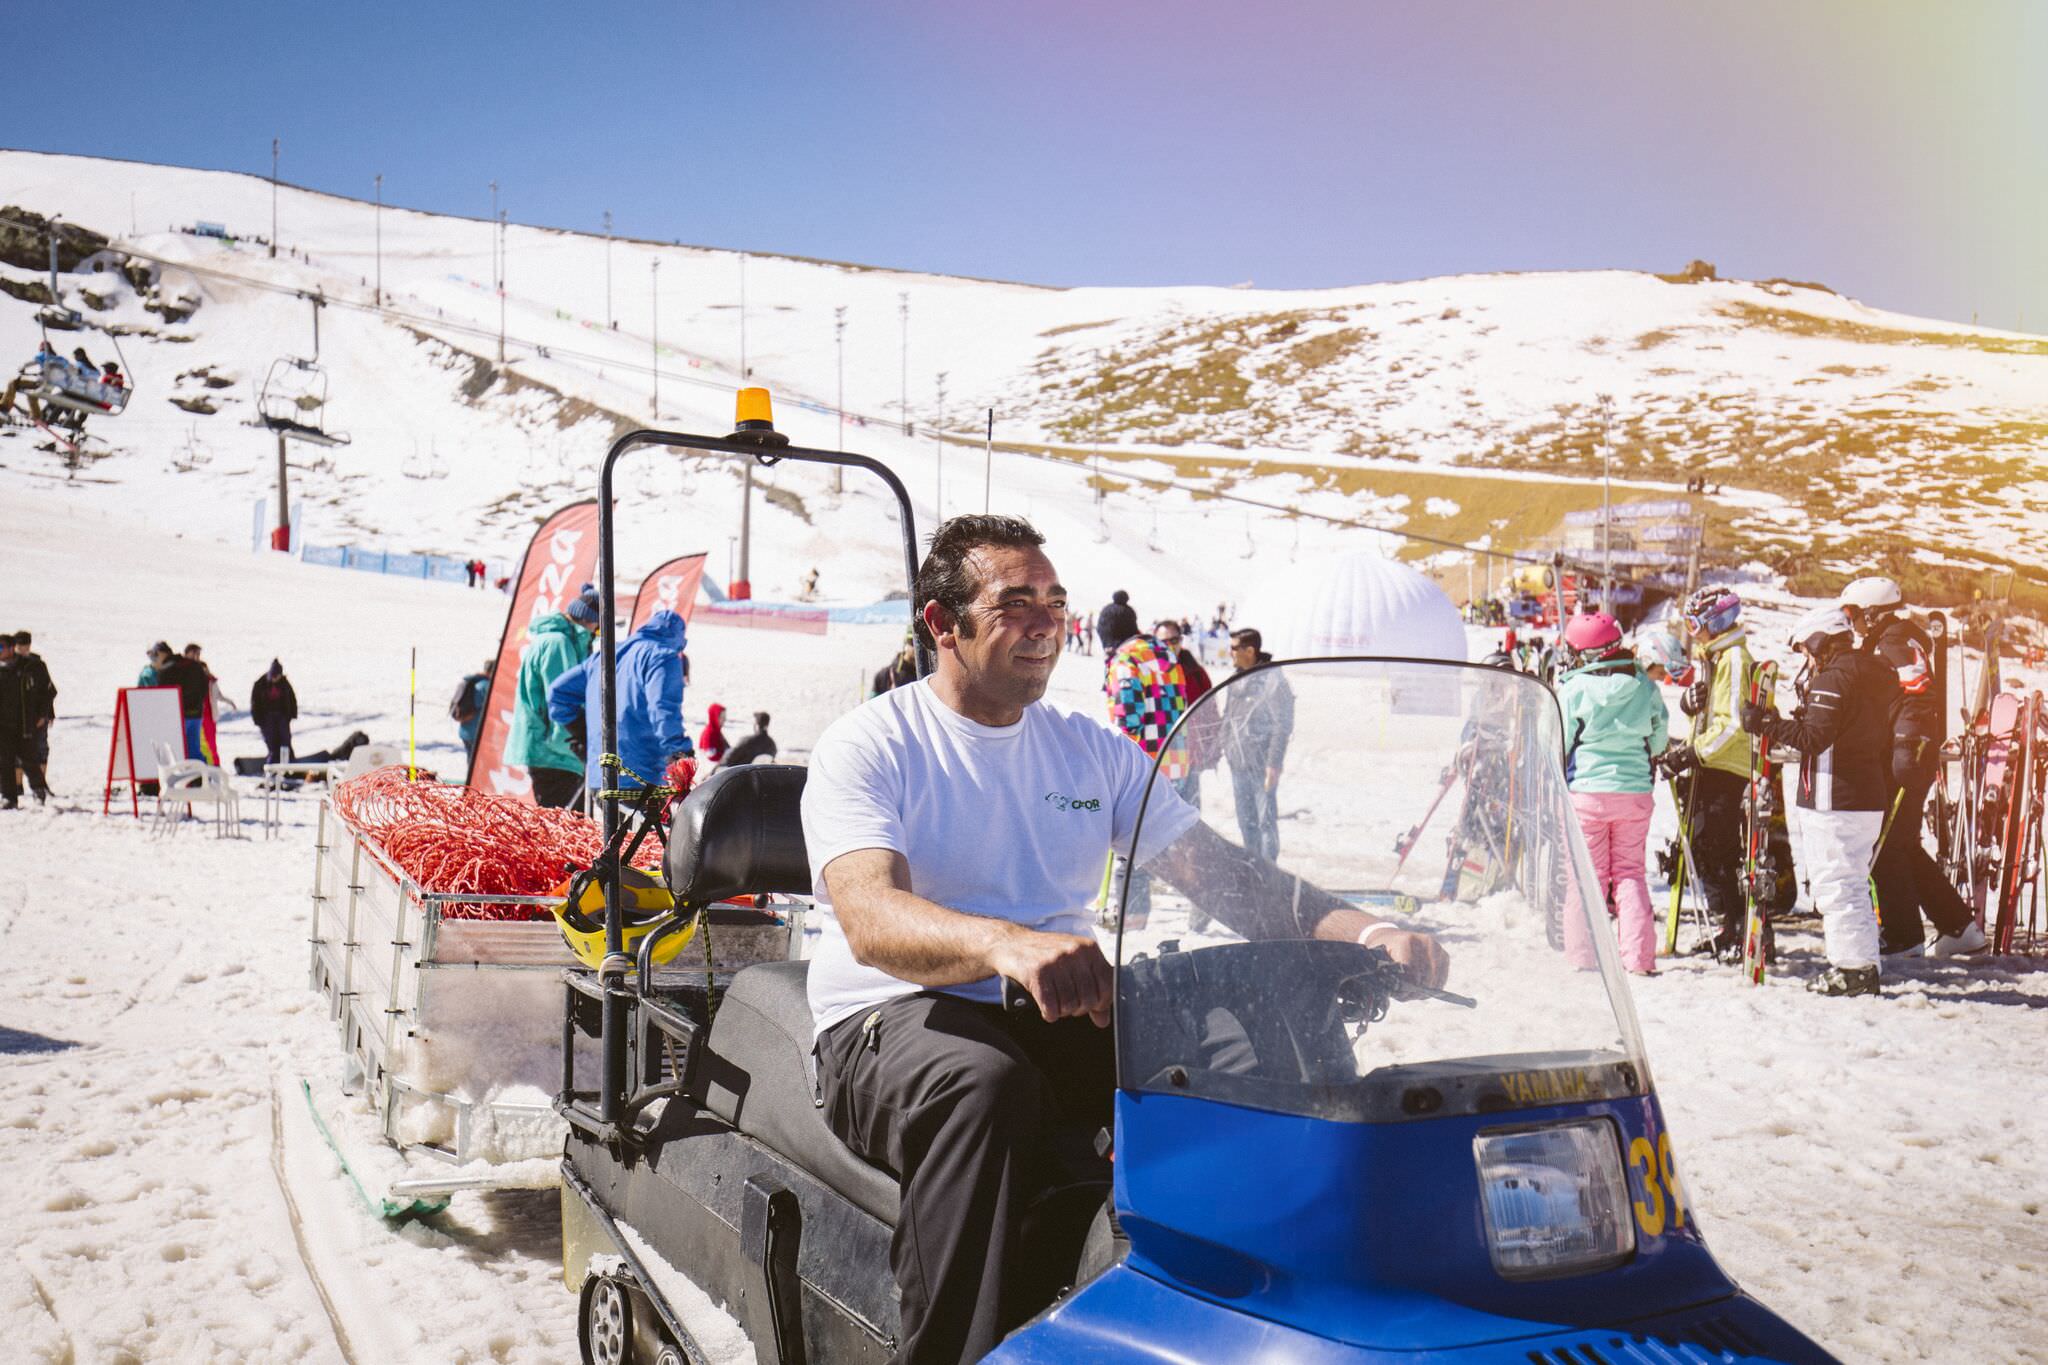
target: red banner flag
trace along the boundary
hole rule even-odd
[[[488,703],[469,777],[470,787],[500,795],[531,799],[531,785],[526,768],[503,761],[516,704],[518,672],[528,643],[529,625],[568,606],[583,583],[594,580],[598,554],[598,504],[593,500],[573,504],[554,513],[536,532],[525,553],[492,673]]]
[[[636,597],[627,633],[643,626],[655,611],[665,609],[675,611],[687,621],[692,617],[707,556],[702,552],[675,558],[651,572],[643,582]]]

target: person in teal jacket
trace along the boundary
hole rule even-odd
[[[686,647],[686,621],[673,610],[656,610],[643,625],[617,647],[615,670],[619,701],[616,717],[618,754],[623,766],[617,778],[621,791],[662,784],[673,759],[694,754],[682,716],[684,689],[681,653]],[[553,722],[578,734],[587,752],[586,782],[592,791],[602,790],[607,780],[602,767],[603,685],[600,656],[594,654],[552,684],[547,707]]]
[[[543,617],[530,626],[516,684],[514,717],[506,744],[505,761],[527,768],[537,805],[564,808],[573,802],[581,786],[583,761],[565,729],[550,719],[547,701],[549,688],[590,656],[602,609],[595,593],[584,593],[562,612]]]
[[[1555,686],[1563,716],[1568,786],[1600,888],[1601,902],[1616,919],[1621,961],[1626,970],[1645,976],[1655,973],[1656,933],[1645,870],[1647,840],[1654,807],[1652,757],[1666,748],[1669,718],[1662,696],[1621,641],[1621,631],[1610,616],[1596,612],[1575,616],[1564,630],[1565,663]],[[1592,966],[1595,960],[1580,919],[1566,915],[1566,952],[1577,965]]]

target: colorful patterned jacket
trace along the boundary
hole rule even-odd
[[[1168,735],[1188,705],[1184,672],[1178,660],[1164,652],[1150,636],[1136,635],[1119,646],[1107,659],[1105,687],[1112,722],[1149,755],[1158,757]],[[1191,768],[1185,744],[1177,741],[1161,763],[1161,775],[1171,780],[1185,777]]]

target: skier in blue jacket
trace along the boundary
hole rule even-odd
[[[672,759],[694,753],[682,717],[684,686],[680,653],[686,646],[686,623],[678,613],[665,609],[656,612],[617,648],[616,665],[619,701],[617,712],[617,750],[623,766],[617,778],[621,789],[660,784]],[[554,681],[548,692],[548,714],[555,723],[568,729],[585,754],[586,784],[591,791],[603,790],[607,779],[601,764],[603,692],[600,655],[595,654]]]

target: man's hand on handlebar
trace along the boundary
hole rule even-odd
[[[1014,980],[1029,993],[1045,1021],[1086,1015],[1099,1027],[1109,1026],[1114,998],[1113,971],[1093,937],[1036,931],[1018,926],[989,951],[989,963],[996,975]]]
[[[1449,975],[1449,957],[1436,937],[1429,933],[1385,925],[1374,925],[1361,936],[1360,941],[1368,946],[1383,949],[1409,979],[1422,986],[1441,988]]]

